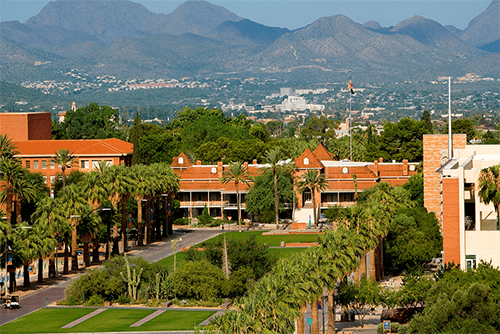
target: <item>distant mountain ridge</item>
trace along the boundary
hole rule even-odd
[[[266,26],[240,17],[224,8],[205,1],[186,1],[170,14],[154,14],[139,4],[128,1],[85,1],[57,0],[49,3],[39,13],[24,24],[14,21],[0,23],[0,34],[5,55],[0,65],[0,79],[16,81],[15,73],[20,67],[12,67],[14,62],[52,61],[42,72],[39,67],[34,73],[55,73],[62,68],[81,68],[96,75],[113,75],[121,77],[143,77],[242,74],[256,74],[331,78],[337,76],[345,76],[346,71],[352,70],[366,77],[381,80],[435,79],[438,75],[463,75],[469,72],[495,77],[499,75],[498,41],[491,36],[482,38],[481,49],[464,41],[461,36],[487,35],[484,27],[492,27],[497,16],[498,0],[496,0],[463,31],[452,27],[444,27],[435,21],[417,15],[390,27],[383,27],[375,21],[359,24],[342,15],[321,18],[302,28],[292,31],[282,28]],[[27,72],[19,77],[29,77]]]

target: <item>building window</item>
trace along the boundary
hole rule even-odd
[[[92,160],[92,167],[93,169],[97,169],[100,161],[98,160]]]
[[[39,168],[38,164],[38,160],[34,160],[33,163],[33,169],[38,169]]]
[[[50,185],[53,187],[55,183],[55,176],[50,176]]]
[[[42,169],[47,169],[47,161],[46,160],[42,160]]]
[[[50,165],[50,169],[55,169],[55,161],[53,160],[51,160],[49,161]]]
[[[30,169],[31,168],[31,164],[30,160],[26,160],[25,163],[25,167],[26,169]]]
[[[179,157],[178,162],[179,164],[183,164],[184,162],[184,161],[183,157]]]
[[[216,174],[217,172],[217,168],[216,167],[212,167],[211,172],[212,174]]]
[[[308,158],[304,158],[304,165],[309,165],[309,159]]]
[[[44,183],[47,184],[47,176],[43,176]]]
[[[81,160],[81,168],[84,169],[88,169],[89,167],[89,160]]]
[[[106,160],[106,166],[112,166],[113,165],[113,161],[111,160]]]
[[[342,170],[342,174],[349,174],[349,171],[347,167],[344,167]]]
[[[352,193],[344,193],[343,196],[343,202],[354,202],[354,194]]]
[[[338,194],[334,193],[327,193],[326,196],[327,202],[330,203],[334,203],[338,202]]]
[[[466,255],[466,266],[467,270],[476,268],[476,255]]]
[[[409,170],[411,171],[415,171],[415,165],[410,165]]]
[[[202,201],[202,195],[203,194],[199,193],[197,195],[197,201]]]

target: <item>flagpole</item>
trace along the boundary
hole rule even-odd
[[[350,97],[349,100],[349,126],[350,144],[350,161],[352,161],[353,160],[352,155],[352,119],[351,121],[352,115],[352,110],[351,105],[352,95],[350,91],[348,91],[349,97]]]

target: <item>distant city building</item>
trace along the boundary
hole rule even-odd
[[[308,109],[311,111],[322,111],[326,108],[325,107],[324,105],[316,104],[307,104],[306,100],[302,97],[298,96],[288,96],[282,103],[279,108],[283,111],[303,111]]]

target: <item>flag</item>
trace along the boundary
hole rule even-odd
[[[350,78],[347,86],[349,91],[352,93],[350,94],[354,94],[352,79]]]

